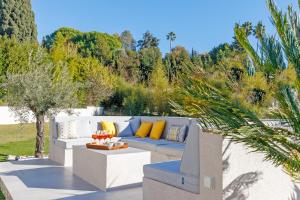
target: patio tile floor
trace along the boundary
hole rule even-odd
[[[142,200],[142,187],[140,186],[116,189],[106,192],[101,191],[73,174],[71,168],[66,168],[55,163],[47,159],[34,159],[30,160],[7,162],[0,163],[0,186],[2,185],[2,190],[7,190],[13,200],[22,200],[26,199],[35,200],[79,200],[83,199],[94,200],[124,200],[128,199],[133,200]]]

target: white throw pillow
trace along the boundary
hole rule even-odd
[[[58,135],[58,139],[74,139],[79,138],[79,137],[76,130],[76,125],[75,120],[73,120],[69,121],[59,122],[57,125]]]
[[[118,136],[121,137],[129,137],[134,135],[134,134],[130,126],[130,123],[128,122],[115,122],[115,125],[117,129]]]

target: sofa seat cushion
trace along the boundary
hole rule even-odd
[[[200,177],[195,177],[187,176],[183,174],[180,173],[180,167],[181,161],[171,161],[169,162],[157,163],[144,166],[144,176],[147,178],[163,183],[182,189],[190,192],[197,193],[197,195],[200,191],[199,181]]]
[[[162,139],[158,140],[154,140],[149,138],[129,137],[123,137],[122,140],[123,141],[129,144],[130,147],[132,147],[147,150],[152,151],[156,151],[158,146],[163,145],[172,144],[173,142]]]
[[[185,146],[185,144],[183,143],[176,143],[172,142],[174,143],[163,145],[161,145],[157,147],[157,152],[168,156],[174,156],[178,158],[179,160],[182,157]]]
[[[93,141],[93,139],[91,138],[78,138],[76,139],[54,139],[54,144],[62,148],[66,149],[70,149],[74,146],[72,145],[85,145],[85,144]]]

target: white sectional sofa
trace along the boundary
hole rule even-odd
[[[118,116],[90,116],[88,117],[76,117],[55,118],[50,121],[50,141],[49,158],[52,160],[65,166],[72,166],[72,149],[73,145],[83,145],[87,143],[92,141],[91,134],[96,131],[100,129],[99,122],[104,121],[111,121],[113,122],[122,121],[122,122],[131,120],[135,118],[140,118],[142,123],[144,121],[149,121],[153,122],[159,120],[166,120],[166,125],[162,136],[160,140],[155,140],[148,138],[138,138],[134,136],[130,137],[125,137],[121,139],[129,144],[129,146],[142,149],[151,151],[151,159],[152,163],[167,161],[172,160],[180,160],[184,151],[185,143],[181,143],[172,141],[169,141],[165,139],[169,131],[169,127],[173,125],[182,126],[187,125],[187,135],[189,134],[192,123],[192,119],[187,118],[175,117],[147,117]],[[59,139],[58,137],[57,124],[65,121],[69,121],[74,119],[76,126],[76,131],[79,138],[73,139]]]
[[[190,127],[190,131],[186,142],[186,146],[181,160],[150,164],[144,166],[143,195],[143,200],[164,199],[169,198],[175,200],[218,200],[222,199],[222,139],[220,136],[202,132],[200,126],[194,121]]]
[[[269,162],[264,161],[264,156],[260,153],[248,153],[252,150],[247,148],[242,144],[230,143],[227,139],[222,142],[221,137],[202,132],[200,128],[193,119],[174,117],[140,117],[142,121],[155,121],[164,118],[167,122],[165,130],[161,140],[152,140],[148,138],[143,139],[134,137],[127,137],[122,139],[130,144],[130,146],[151,151],[152,157],[152,164],[144,166],[143,195],[145,200],[151,200],[171,198],[175,200],[180,199],[191,200],[222,199],[226,200],[235,199],[245,199],[249,200],[266,199],[278,200],[289,199],[300,199],[300,184],[293,181],[285,172],[281,167],[275,167]],[[50,121],[50,147],[49,158],[65,166],[71,166],[72,162],[72,149],[73,145],[82,145],[92,140],[91,133],[99,128],[98,122],[103,121],[126,121],[137,117],[127,116],[123,117],[95,116],[90,117],[64,118],[55,118]],[[80,137],[76,139],[57,139],[57,123],[66,120],[76,120],[76,128]],[[188,137],[184,143],[172,142],[165,140],[170,125],[188,125]],[[262,120],[266,125],[276,127],[286,127],[286,124],[278,120]],[[224,163],[220,164],[220,148],[223,148],[222,157]],[[221,197],[222,193],[223,186],[223,198]],[[224,168],[222,173],[221,166]]]
[[[50,120],[50,147],[49,158],[65,166],[71,166],[73,157],[73,145],[83,145],[91,141],[91,134],[100,129],[99,124],[100,121],[122,122],[140,118],[140,122],[153,122],[165,119],[166,123],[161,139],[155,140],[148,138],[139,138],[134,136],[121,138],[132,147],[147,150],[151,152],[151,165],[144,166],[143,194],[144,200],[157,199],[162,199],[170,197],[173,199],[189,199],[194,200],[203,199],[209,199],[214,200],[221,199],[222,193],[222,137],[202,132],[200,127],[195,119],[176,117],[141,117],[137,116],[133,117],[127,116],[118,117],[100,116],[92,116],[90,117],[64,118],[58,118]],[[74,120],[76,132],[79,137],[75,139],[59,139],[57,132],[57,124],[68,120]],[[183,143],[166,140],[170,126],[186,126],[187,139]]]

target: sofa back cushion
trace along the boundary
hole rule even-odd
[[[174,126],[185,126],[183,125],[189,126],[191,122],[192,121],[188,118],[180,117],[171,117],[163,116],[159,117],[147,116],[143,116],[142,118],[141,116],[141,121],[148,121],[153,122],[161,120],[165,120],[166,122],[165,128],[161,137],[161,139],[166,139],[169,131],[169,127]]]
[[[131,119],[130,118],[129,122],[131,129],[133,132],[133,134],[135,134],[139,128],[141,124],[141,118],[139,117],[135,117]]]
[[[77,134],[79,138],[90,138],[92,134],[96,132],[97,130],[101,130],[101,126],[100,122],[103,121],[114,122],[118,121],[125,122],[123,121],[128,121],[133,118],[130,116],[83,116],[81,117],[69,117],[59,118],[55,118],[54,122],[57,124],[59,122],[71,120],[75,120],[76,134]],[[56,131],[53,131],[53,137],[56,138],[58,137],[57,132],[57,128],[56,126]]]

